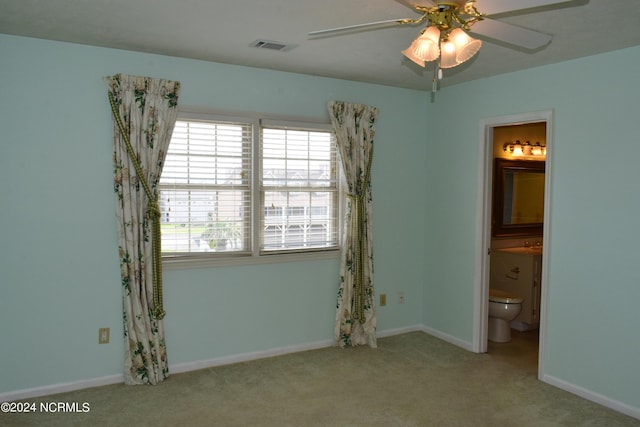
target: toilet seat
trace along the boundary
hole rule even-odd
[[[509,304],[518,304],[523,302],[523,298],[517,296],[513,294],[497,289],[490,288],[489,297],[489,301],[494,302]]]

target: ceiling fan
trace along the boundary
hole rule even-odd
[[[489,18],[489,16],[510,12],[569,2],[574,0],[422,0],[423,4],[411,3],[407,0],[395,0],[419,12],[421,16],[415,19],[393,19],[310,32],[309,37],[328,36],[349,31],[380,28],[395,25],[418,25],[426,22],[427,25],[409,47],[401,52],[409,59],[424,68],[427,62],[435,61],[432,91],[437,91],[438,81],[442,79],[442,68],[453,68],[472,58],[480,49],[482,41],[471,38],[467,33],[468,32],[530,50],[541,48],[551,42],[552,36]]]

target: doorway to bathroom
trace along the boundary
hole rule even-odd
[[[473,350],[480,353],[508,348],[512,350],[519,348],[533,349],[539,375],[543,361],[538,356],[543,353],[546,309],[548,252],[544,245],[549,243],[550,181],[550,160],[552,148],[552,110],[538,112],[497,117],[481,120],[479,131],[479,161],[477,235],[476,278],[474,298],[474,327]],[[512,343],[496,345],[488,341],[489,315],[489,291],[492,281],[492,253],[496,259],[502,256],[502,252],[508,252],[532,254],[539,253],[537,271],[532,263],[532,274],[536,274],[538,289],[531,288],[526,301],[526,314],[513,320]],[[504,164],[520,166],[539,163],[527,163],[527,161],[543,162],[544,182],[537,183],[544,195],[521,197],[523,206],[513,207],[518,197],[510,193],[506,196],[506,189],[513,190],[513,176],[509,175],[510,182],[503,182],[500,197],[507,197],[508,203],[494,197],[495,180],[497,173],[504,174],[497,164]],[[503,277],[509,286],[509,280],[524,283],[525,264],[513,266],[500,260],[493,260],[493,280],[496,281],[496,274]],[[531,206],[532,201],[539,198],[543,201],[542,206]],[[520,213],[512,218],[512,211],[525,211],[526,215]],[[509,268],[504,272],[496,272],[498,268]],[[500,202],[497,211],[494,202]]]

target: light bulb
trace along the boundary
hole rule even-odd
[[[522,156],[524,155],[523,150],[523,148],[519,140],[516,140],[513,150],[513,155],[516,156]]]
[[[449,41],[445,41],[441,47],[441,57],[440,68],[452,68],[460,64],[459,63],[456,58],[456,48],[453,42]]]
[[[542,155],[542,151],[541,146],[539,142],[536,142],[532,147],[532,153],[533,155],[538,156]]]

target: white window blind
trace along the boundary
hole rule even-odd
[[[192,120],[177,120],[160,180],[160,206],[162,214],[162,247],[163,255],[200,252],[251,252],[251,173],[252,127],[251,123],[215,122]]]
[[[260,167],[261,173],[260,196],[262,219],[261,225],[260,250],[264,253],[277,251],[335,249],[338,245],[338,187],[336,146],[332,132],[328,131],[294,127],[263,121],[261,128]]]

